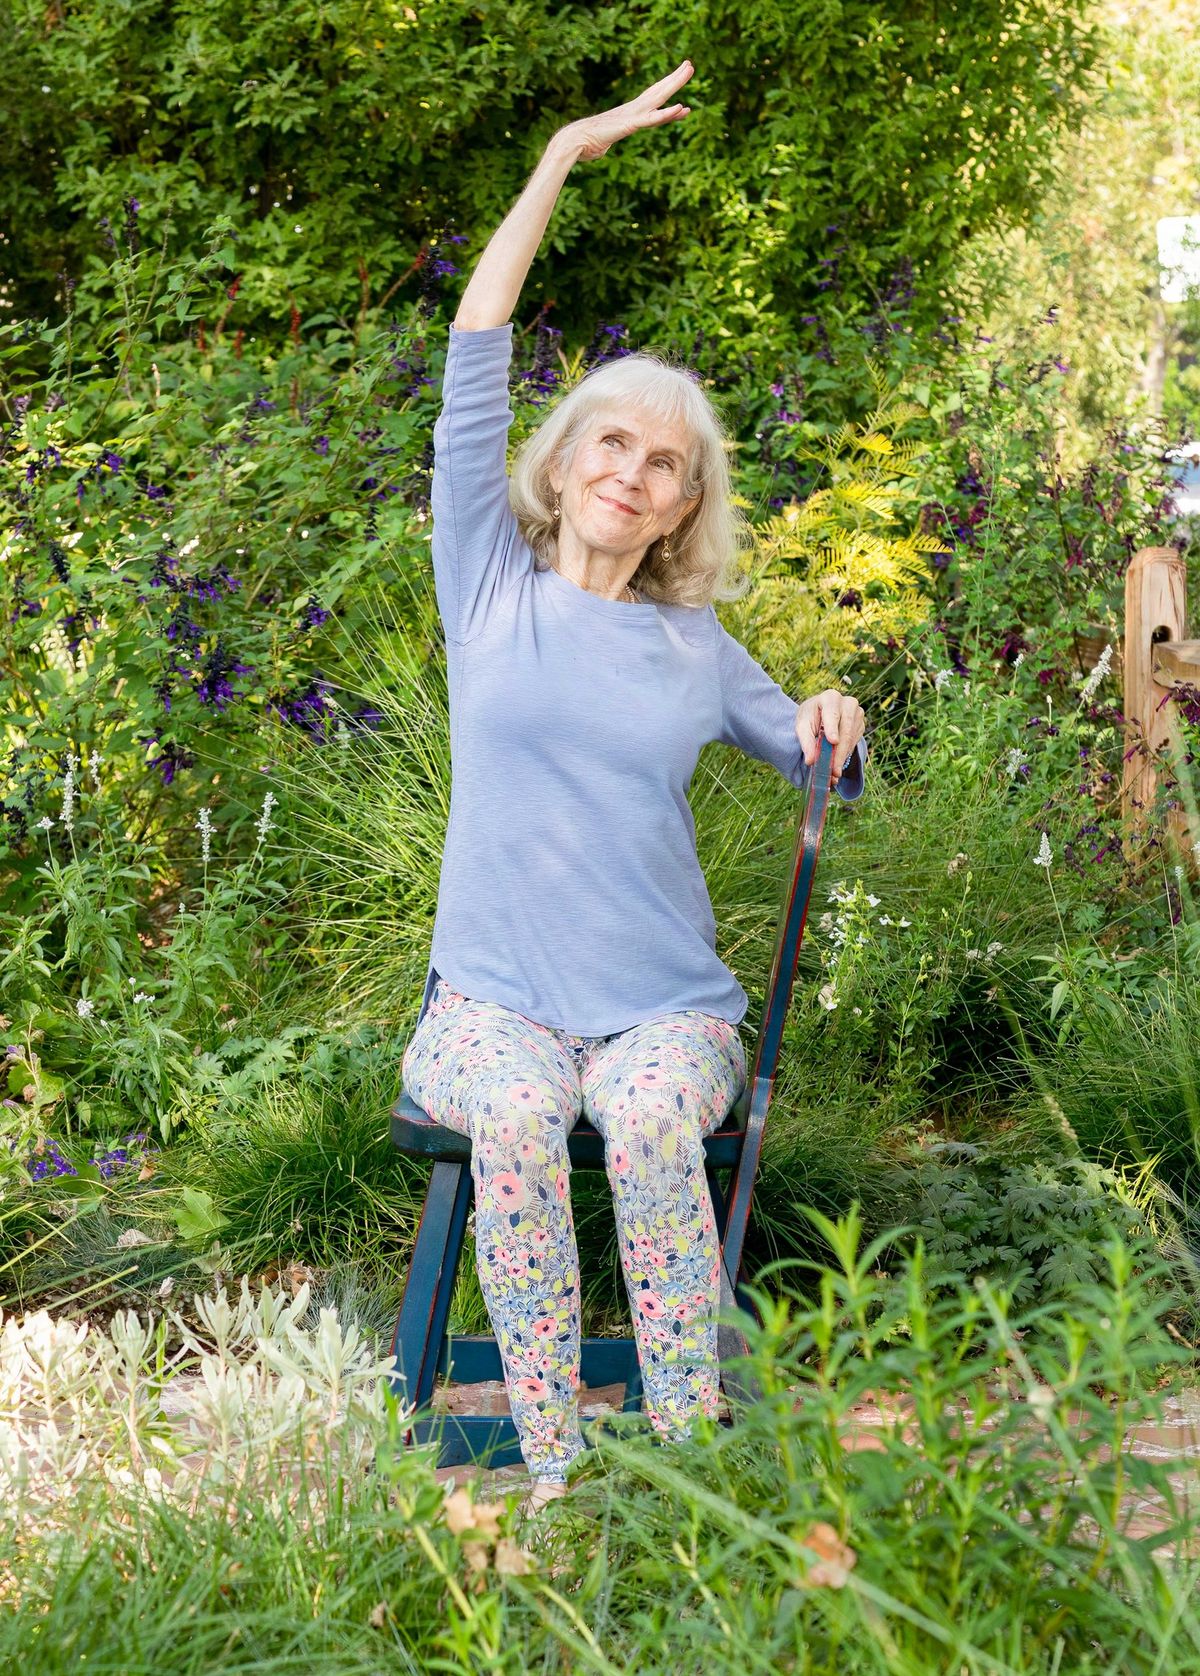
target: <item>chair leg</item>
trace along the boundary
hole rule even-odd
[[[758,1314],[738,1283],[740,1275],[732,1273],[726,1248],[731,1232],[739,1270],[744,1224],[730,1228],[730,1215],[737,1202],[737,1171],[731,1176],[729,1197],[722,1191],[712,1171],[708,1173],[721,1256],[720,1292],[719,1305],[723,1314],[735,1309],[743,1310],[755,1320],[759,1320]],[[762,1392],[753,1376],[734,1364],[735,1359],[746,1356],[748,1348],[745,1338],[737,1327],[720,1323],[718,1327],[718,1349],[721,1383],[730,1400],[747,1404],[761,1397]]]
[[[439,1161],[434,1163],[391,1347],[396,1371],[391,1384],[400,1401],[422,1411],[431,1401],[437,1366],[445,1334],[473,1188],[470,1164],[465,1161]]]
[[[632,1343],[632,1350],[629,1371],[627,1375],[625,1393],[622,1408],[622,1413],[635,1413],[642,1410],[644,1398],[643,1378],[635,1340]]]

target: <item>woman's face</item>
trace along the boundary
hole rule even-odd
[[[551,471],[551,481],[561,501],[561,524],[572,530],[588,549],[618,554],[641,553],[660,536],[670,533],[698,502],[698,496],[685,503],[682,497],[688,442],[683,428],[631,410],[609,410],[593,415],[576,449],[567,473]]]

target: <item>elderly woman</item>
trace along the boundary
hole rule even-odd
[[[738,1028],[749,997],[715,951],[715,928],[686,795],[701,747],[714,739],[739,747],[805,787],[822,732],[835,746],[834,783],[846,801],[862,793],[864,714],[855,699],[830,690],[797,705],[720,625],[711,601],[741,592],[723,424],[696,380],[652,354],[631,354],[594,369],[554,407],[505,473],[513,309],[563,183],[574,163],[599,157],[623,135],[686,118],[686,105],[663,105],[694,73],[689,60],[629,103],[560,128],[473,272],[451,329],[434,447],[432,561],[447,647],[453,772],[451,802],[426,988],[402,1069],[409,1095],[437,1121],[471,1138],[477,1274],[497,1339],[524,1461],[534,1481],[527,1509],[561,1493],[584,1443],[579,1425],[580,1281],[569,1190],[567,1135],[582,1111],[602,1135],[650,1425],[665,1439],[687,1437],[694,1415],[718,1412],[719,1248],[701,1146],[745,1085],[746,1059]]]

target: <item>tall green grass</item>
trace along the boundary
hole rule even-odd
[[[732,1428],[700,1420],[691,1441],[663,1445],[638,1415],[587,1427],[591,1444],[566,1498],[541,1515],[529,1570],[513,1565],[513,1508],[483,1508],[465,1532],[449,1528],[427,1451],[403,1451],[395,1415],[379,1428],[374,1472],[350,1467],[330,1450],[297,1479],[273,1485],[265,1461],[245,1480],[220,1471],[186,1509],[127,1480],[85,1480],[55,1530],[0,1507],[0,1665],[41,1676],[72,1668],[125,1673],[421,1671],[782,1672],[973,1676],[1174,1676],[1200,1670],[1197,1560],[1168,1554],[1192,1534],[1161,1464],[1129,1456],[1130,1428],[1158,1410],[1152,1387],[1182,1359],[1162,1330],[1158,1304],[1119,1240],[1111,1242],[1105,1276],[1066,1302],[1022,1312],[986,1283],[931,1296],[919,1248],[891,1281],[880,1276],[856,1214],[832,1223],[812,1213],[826,1253],[809,1302],[778,1286],[749,1342],[762,1399],[737,1411]],[[1165,1529],[1146,1539],[1128,1534],[1129,1493],[1163,1493]],[[868,1397],[897,1416],[868,1436],[854,1424],[854,1405]]]

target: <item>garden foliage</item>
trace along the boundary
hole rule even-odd
[[[140,238],[157,246],[170,222],[184,251],[199,252],[215,219],[230,218],[239,290],[226,312],[231,326],[281,337],[295,315],[312,327],[383,307],[419,280],[419,265],[461,255],[432,245],[436,229],[454,223],[475,242],[506,213],[551,133],[566,122],[633,96],[688,55],[698,71],[686,91],[693,113],[678,130],[638,136],[568,180],[526,297],[555,299],[560,323],[578,337],[598,318],[624,317],[636,341],[676,339],[686,349],[700,330],[752,354],[791,333],[836,275],[864,302],[883,291],[902,262],[922,277],[922,307],[941,313],[965,240],[987,226],[1027,222],[1054,172],[1054,139],[1080,119],[1100,45],[1084,0],[873,7],[862,0],[801,9],[779,0],[708,0],[683,14],[668,0],[588,6],[545,0],[300,1],[285,8],[250,9],[227,0],[52,6],[18,0],[0,78],[0,205],[6,302],[19,313],[49,314],[67,276],[90,315],[111,301],[110,242],[140,205]]]
[[[44,1288],[101,1243],[122,1191],[100,1169],[136,1136],[188,1136],[191,1163],[156,1179],[182,1245],[229,1240],[243,1257],[337,1261],[364,1245],[384,1268],[404,1249],[412,1203],[387,1204],[388,1150],[372,1126],[394,1096],[399,1046],[425,969],[451,775],[444,672],[428,559],[431,434],[464,234],[495,219],[518,184],[513,157],[642,62],[658,11],[554,8],[429,7],[345,16],[336,4],[286,48],[279,19],[135,5],[129,30],[95,9],[23,15],[17,49],[0,76],[36,78],[60,124],[31,168],[0,179],[14,201],[39,180],[57,205],[42,231],[21,219],[31,290],[54,317],[14,320],[0,338],[6,371],[0,468],[5,746],[0,869],[4,1180],[23,1250],[10,1284]],[[789,691],[854,690],[871,725],[872,794],[828,831],[763,1173],[760,1249],[802,1249],[796,1186],[832,1207],[871,1177],[877,1226],[902,1199],[881,1181],[879,1155],[946,1120],[964,1140],[997,1121],[1047,1151],[1164,1168],[1171,1191],[1191,1193],[1196,1080],[1186,1049],[1195,994],[1171,978],[1195,941],[1181,872],[1145,884],[1161,826],[1130,856],[1119,841],[1122,734],[1115,645],[1130,554],[1174,534],[1157,425],[1118,418],[1087,441],[1062,435],[1071,377],[1055,308],[1001,345],[951,312],[954,238],[973,220],[1023,214],[1045,182],[1030,159],[1083,92],[1095,38],[1074,9],[859,20],[853,9],[788,20],[757,4],[735,26],[718,6],[690,127],[571,177],[544,258],[564,299],[516,324],[513,446],[589,368],[638,344],[677,349],[728,419],[737,494],[756,531],[755,587],[721,611],[730,628]],[[722,948],[757,1006],[773,937],[794,788],[716,744],[703,754],[691,795]],[[1103,1029],[1170,1065],[1152,1097],[1109,1072]],[[402,203],[361,187],[362,120],[399,150],[371,153],[415,183]],[[72,1200],[77,1214],[54,1262],[39,1257],[53,1206]],[[557,104],[536,98],[551,52],[517,52],[555,23]],[[385,93],[418,85],[417,118],[397,129]],[[646,268],[628,223],[671,234]],[[963,175],[955,147],[969,142],[998,165]],[[28,96],[8,133],[37,131],[42,106]],[[57,304],[48,287],[60,260],[70,272]],[[736,56],[757,40],[754,77]],[[987,1269],[987,1238],[965,1248]]]
[[[563,1665],[603,1673],[704,1668],[738,1673],[948,1671],[1143,1676],[1200,1669],[1200,1633],[1190,1576],[1162,1554],[1187,1539],[1188,1519],[1163,1462],[1132,1453],[1133,1430],[1155,1411],[1154,1378],[1184,1357],[1164,1334],[1160,1308],[1120,1240],[1109,1241],[1097,1281],[1077,1287],[1069,1306],[1021,1307],[988,1283],[928,1294],[920,1249],[895,1276],[881,1276],[854,1210],[836,1222],[813,1217],[825,1244],[816,1295],[764,1297],[766,1322],[750,1339],[751,1369],[764,1394],[728,1429],[701,1418],[696,1437],[663,1450],[644,1416],[614,1414],[585,1428],[594,1451],[523,1554],[511,1505],[435,1483],[428,1450],[403,1447],[401,1416],[383,1403],[370,1343],[301,1290],[219,1291],[158,1319],[123,1310],[106,1331],[38,1315],[3,1322],[0,1355],[0,1573],[6,1581],[0,1658],[50,1676],[82,1653],[113,1668],[208,1670],[363,1672],[389,1664],[512,1673]],[[1134,1498],[1160,1506],[1159,1529],[1141,1540],[1127,1525]]]

